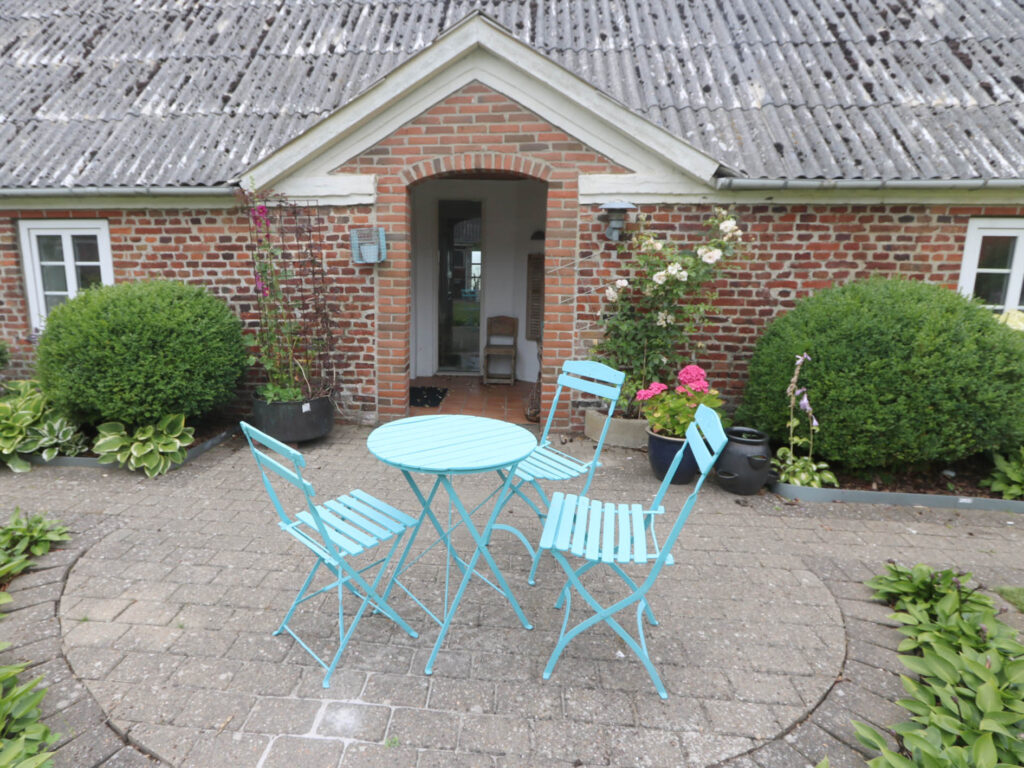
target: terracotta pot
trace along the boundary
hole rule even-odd
[[[655,476],[659,481],[663,479],[677,453],[685,445],[685,439],[665,436],[656,433],[647,428],[648,442],[648,455],[651,468]],[[672,484],[686,484],[692,482],[699,471],[699,467],[688,446],[670,482]]]
[[[294,443],[309,441],[327,435],[333,426],[334,416],[334,405],[329,397],[321,397],[305,402],[269,402],[255,398],[249,422],[258,429],[283,442]]]

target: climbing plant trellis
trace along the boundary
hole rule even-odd
[[[267,400],[307,400],[329,394],[332,388],[329,360],[332,347],[333,330],[327,303],[327,288],[323,257],[325,224],[319,205],[314,201],[288,199],[276,194],[244,192],[243,196],[248,216],[253,273],[253,292],[259,315],[254,362],[262,364],[267,380],[257,390]]]

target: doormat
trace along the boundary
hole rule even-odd
[[[447,388],[411,386],[410,389],[410,406],[417,407],[438,407],[448,392]]]

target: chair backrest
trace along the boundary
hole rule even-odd
[[[557,382],[556,390],[541,438],[541,445],[546,441],[564,389],[581,392],[600,397],[610,401],[607,420],[598,441],[597,452],[601,450],[611,419],[625,379],[625,374],[603,363],[589,360],[572,360],[564,362]]]
[[[503,340],[499,343],[509,346],[515,346],[518,329],[518,318],[511,316],[492,316],[487,319],[487,338],[486,343],[489,345],[493,343],[493,337],[508,337],[508,341]]]
[[[720,416],[712,409],[702,404],[697,407],[694,420],[686,429],[686,441],[677,453],[665,475],[651,506],[652,511],[659,508],[687,447],[689,448],[700,470],[700,474],[680,513],[662,544],[649,578],[655,577],[671,550],[696,501],[699,492],[706,478],[729,441],[721,423]]]
[[[243,420],[240,425],[260,471],[264,487],[279,517],[279,526],[286,529],[294,528],[297,520],[286,512],[274,484],[275,480],[282,480],[298,489],[304,497],[308,511],[314,521],[321,540],[315,543],[324,549],[337,560],[340,556],[336,544],[328,534],[320,515],[313,500],[315,493],[313,486],[302,475],[302,468],[306,466],[306,461],[300,452],[259,430]]]
[[[598,461],[625,378],[625,374],[603,363],[589,360],[571,360],[563,363],[562,370],[557,380],[556,390],[540,441],[542,446],[547,443],[549,432],[559,405],[563,390],[576,391],[600,397],[609,400],[608,417],[605,421],[591,460],[587,477],[580,494],[586,494],[597,467]]]

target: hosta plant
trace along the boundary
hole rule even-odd
[[[184,426],[184,414],[172,414],[164,417],[155,425],[142,426],[129,435],[124,425],[119,422],[108,422],[97,426],[98,435],[92,450],[98,455],[100,464],[116,463],[133,471],[143,469],[149,478],[166,473],[173,465],[182,463],[186,456],[186,449],[194,441],[194,428]]]
[[[1012,455],[1006,456],[996,453],[994,457],[995,468],[990,477],[981,481],[979,485],[989,488],[993,491],[1002,493],[1004,499],[1012,500],[1024,497],[1024,446],[1022,446],[1016,456]]]
[[[85,438],[74,424],[54,410],[35,380],[15,380],[3,383],[7,393],[0,399],[0,457],[13,472],[26,472],[32,467],[24,457],[37,452],[47,461],[59,454],[76,455],[85,449]]]
[[[1016,631],[997,619],[992,600],[968,585],[969,573],[937,572],[922,564],[909,568],[890,563],[885,572],[866,583],[875,589],[875,598],[885,600],[897,610],[890,617],[901,624],[900,631],[905,637],[898,647],[902,663],[918,678],[900,677],[909,697],[896,702],[912,715],[909,720],[886,729],[895,742],[897,749],[871,726],[855,722],[856,735],[863,744],[882,753],[867,763],[872,768],[1001,768],[1024,765],[1024,647],[1016,638]]]
[[[8,523],[0,529],[0,551],[10,555],[29,555],[38,557],[49,552],[54,543],[70,540],[67,527],[57,522],[48,520],[41,515],[22,518],[20,508],[15,508],[15,512]]]
[[[789,445],[778,448],[772,464],[781,482],[794,485],[821,488],[825,482],[838,487],[838,482],[827,462],[814,460],[813,455],[814,435],[820,428],[808,398],[806,388],[797,386],[802,366],[811,359],[807,353],[797,355],[793,375],[786,390],[789,400],[789,419],[787,423],[789,441]],[[808,438],[798,434],[797,430],[800,426],[799,411],[804,413],[808,422]],[[802,456],[795,453],[798,446],[806,448],[807,455]]]
[[[0,766],[10,766],[14,768],[39,768],[52,765],[51,753],[45,752],[45,748],[53,743],[57,737],[47,726],[39,722],[39,705],[46,693],[46,689],[37,687],[42,678],[38,677],[26,683],[20,683],[18,677],[28,665],[0,665]],[[0,649],[7,647],[10,643],[2,643]]]

